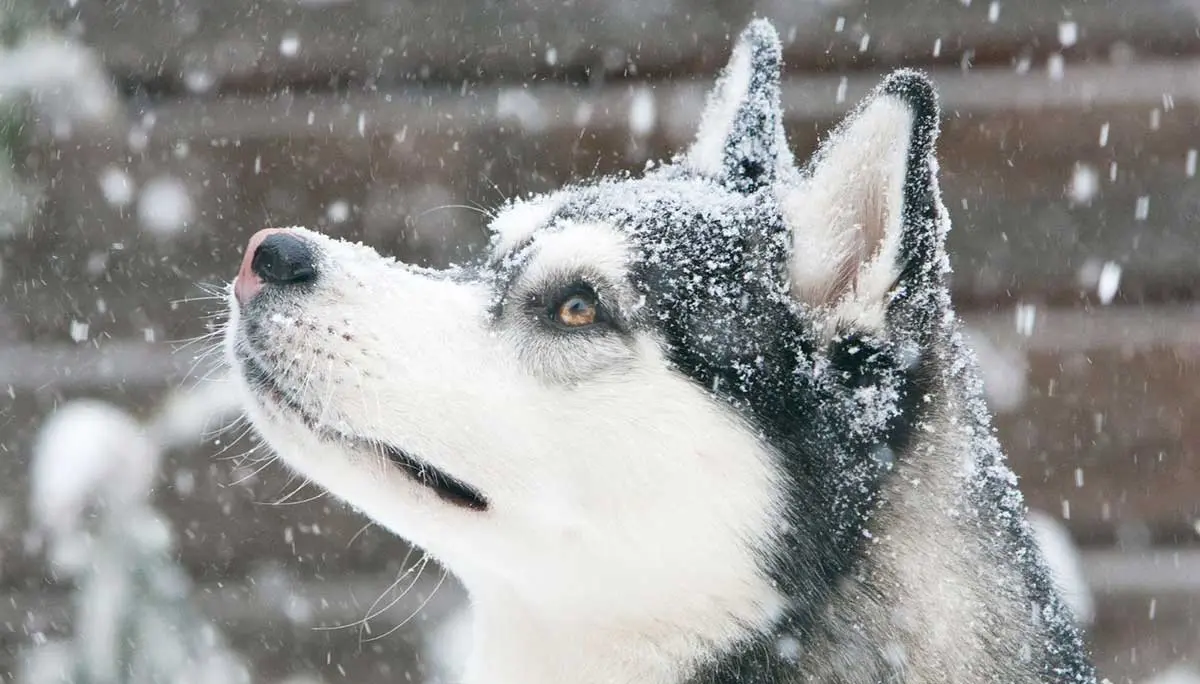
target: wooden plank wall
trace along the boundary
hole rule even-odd
[[[0,383],[12,399],[0,424],[0,592],[0,623],[13,626],[0,647],[8,657],[30,634],[67,629],[59,586],[46,583],[39,556],[24,542],[28,451],[38,423],[57,405],[74,396],[102,396],[147,416],[194,365],[194,350],[174,354],[174,342],[202,334],[218,302],[189,300],[232,275],[246,237],[265,225],[301,224],[361,239],[409,260],[437,265],[468,256],[483,245],[482,216],[458,205],[496,206],[506,197],[665,157],[688,142],[712,75],[728,55],[729,39],[753,13],[773,17],[786,39],[788,128],[799,156],[891,67],[927,68],[940,88],[945,115],[941,152],[944,192],[956,223],[951,238],[954,295],[981,346],[999,429],[1032,505],[1062,519],[1084,548],[1100,609],[1091,636],[1101,668],[1114,682],[1135,681],[1200,654],[1197,599],[1200,595],[1200,341],[1197,149],[1200,145],[1200,25],[1195,5],[1167,0],[1041,0],[807,1],[577,0],[573,3],[364,0],[338,2],[125,0],[58,8],[57,23],[97,49],[121,90],[125,109],[118,121],[56,137],[43,130],[24,158],[29,172],[49,183],[49,201],[33,227],[0,243]],[[268,676],[316,670],[329,680],[386,681],[423,670],[412,652],[425,632],[419,619],[397,638],[363,644],[357,630],[313,631],[312,625],[355,621],[400,569],[406,547],[331,501],[308,490],[281,506],[264,505],[291,490],[281,467],[254,472],[253,440],[236,432],[173,454],[158,497],[179,531],[181,560],[204,587],[205,603]],[[143,226],[135,203],[118,207],[104,197],[101,179],[115,170],[129,175],[135,187],[180,183],[193,207],[185,230],[163,236]],[[629,126],[632,102],[652,102],[653,126],[640,133]],[[1120,269],[1119,286],[1111,297],[1098,295],[1099,274]],[[71,322],[89,324],[85,343],[71,339]],[[424,622],[445,612],[435,601]]]

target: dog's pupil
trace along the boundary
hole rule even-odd
[[[561,310],[561,316],[566,323],[573,324],[585,324],[591,322],[594,316],[594,308],[590,302],[583,298],[577,296],[569,299],[563,306]]]

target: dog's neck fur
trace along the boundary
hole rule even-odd
[[[666,539],[660,549],[642,549],[634,554],[645,561],[634,567],[616,558],[608,567],[602,559],[574,565],[569,540],[561,546],[561,558],[547,559],[551,569],[529,576],[502,579],[493,572],[466,569],[459,574],[471,596],[472,646],[464,677],[465,684],[546,684],[569,681],[581,684],[626,682],[676,684],[686,681],[697,664],[697,657],[730,652],[734,644],[754,641],[783,611],[787,601],[758,560],[745,552],[703,540],[683,540],[687,553]],[[763,457],[753,449],[729,445],[728,461],[749,464]],[[739,498],[736,491],[727,491],[724,506]],[[675,564],[681,556],[689,558],[683,571]]]
[[[675,616],[650,613],[630,617],[627,621],[593,622],[587,614],[548,614],[533,610],[516,598],[473,596],[473,649],[464,674],[464,684],[557,684],[568,681],[577,684],[676,684],[686,678],[697,652],[709,651],[714,643],[727,643],[734,635],[751,636],[744,625],[723,606],[699,606]],[[745,615],[749,621],[759,616]]]

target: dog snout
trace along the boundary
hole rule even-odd
[[[260,292],[264,286],[288,286],[313,282],[317,275],[315,252],[310,242],[293,231],[286,229],[265,229],[257,232],[249,240],[234,286],[235,295],[238,301],[244,304]]]

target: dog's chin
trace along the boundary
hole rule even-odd
[[[277,413],[298,423],[321,443],[333,444],[346,451],[368,453],[382,456],[415,483],[431,491],[441,500],[453,506],[474,511],[486,511],[489,505],[485,496],[476,488],[431,465],[410,452],[393,445],[368,437],[358,436],[325,424],[314,416],[296,396],[294,392],[280,385],[264,367],[249,354],[242,352],[234,352],[236,363],[245,385],[255,400],[272,413]]]

